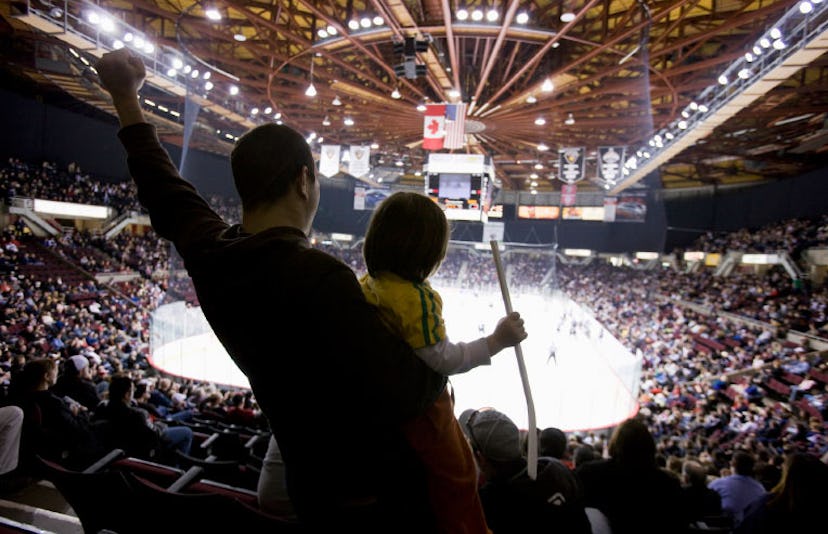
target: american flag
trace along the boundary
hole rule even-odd
[[[466,103],[459,103],[457,104],[447,104],[445,114],[445,136],[443,148],[450,149],[456,149],[463,148],[465,141],[465,127]]]

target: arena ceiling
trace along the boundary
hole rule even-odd
[[[642,147],[656,133],[674,126],[702,91],[713,85],[729,65],[745,55],[797,1],[791,0],[557,0],[553,1],[357,0],[317,1],[308,0],[210,1],[148,0],[103,2],[3,2],[4,31],[15,43],[9,50],[22,72],[41,83],[55,85],[102,109],[112,111],[94,78],[66,53],[66,40],[32,25],[25,15],[33,9],[87,21],[92,10],[133,27],[161,50],[177,50],[194,69],[211,70],[214,89],[202,96],[222,106],[200,114],[194,145],[224,154],[232,147],[228,138],[263,120],[281,120],[307,134],[313,132],[327,143],[358,145],[376,144],[374,164],[388,170],[387,179],[413,183],[427,153],[421,149],[423,114],[415,108],[422,103],[468,102],[471,135],[464,151],[491,154],[504,190],[556,191],[562,183],[555,179],[559,147],[582,146],[588,155],[586,186],[595,174],[594,152],[601,146]],[[828,142],[828,54],[817,53],[805,64],[789,69],[785,78],[659,166],[665,188],[782,179],[824,165]],[[167,141],[181,143],[183,112],[182,95],[158,90],[151,95],[154,103],[180,112],[178,117],[153,117]],[[412,64],[421,65],[417,78],[399,76],[394,67],[406,62],[400,48],[408,37],[420,45]],[[48,68],[63,56],[71,62],[70,69]],[[317,95],[305,95],[311,81]],[[235,96],[227,92],[232,84],[240,89]],[[483,20],[474,20],[477,8]]]

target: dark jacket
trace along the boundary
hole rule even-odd
[[[584,463],[575,470],[584,488],[585,506],[599,509],[609,520],[613,534],[682,533],[687,528],[689,521],[686,505],[682,498],[681,485],[676,477],[655,466],[637,469],[627,467],[612,459]]]
[[[494,534],[521,534],[558,532],[570,534],[591,534],[591,527],[584,509],[582,494],[577,478],[563,463],[556,459],[548,457],[539,457],[537,477],[534,481],[529,478],[524,461],[520,462],[520,469],[516,474],[501,480],[487,482],[480,490],[480,494],[488,525]]]
[[[434,401],[445,386],[445,378],[427,368],[406,344],[386,330],[374,309],[365,301],[353,271],[339,260],[311,247],[308,238],[296,228],[272,228],[251,236],[238,225],[228,226],[178,173],[157,140],[152,125],[138,124],[122,129],[118,135],[128,152],[128,163],[142,205],[148,209],[155,232],[174,243],[190,275],[205,316],[224,347],[249,380],[258,403],[269,422],[284,458],[288,490],[299,517],[307,521],[330,520],[333,511],[357,501],[377,499],[383,512],[394,521],[394,528],[423,529],[413,519],[422,515],[426,501],[422,473],[400,430],[401,422],[421,412]]]
[[[92,381],[84,380],[77,376],[70,376],[65,374],[58,377],[56,384],[51,388],[54,394],[60,397],[67,396],[79,403],[91,411],[95,410],[100,402],[96,387]]]
[[[103,421],[107,423],[102,429],[108,447],[124,449],[127,455],[143,458],[152,458],[161,446],[160,438],[162,429],[154,424],[145,410],[116,401],[109,401],[100,405],[94,415],[95,421]]]

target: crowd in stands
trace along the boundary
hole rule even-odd
[[[730,250],[743,252],[772,253],[782,250],[788,252],[796,259],[803,250],[810,247],[820,247],[828,245],[828,215],[823,215],[819,217],[814,217],[785,220],[758,228],[746,228],[730,232],[707,232],[694,241],[687,249],[692,250],[716,253],[725,253]]]
[[[598,432],[569,434],[547,428],[543,466],[549,485],[581,508],[599,508],[616,532],[654,532],[678,520],[681,525],[720,516],[740,532],[773,532],[767,528],[814,512],[814,503],[798,489],[816,485],[824,495],[828,398],[828,364],[807,347],[785,339],[791,329],[828,339],[828,287],[796,284],[780,269],[718,277],[705,270],[688,274],[672,269],[646,270],[600,263],[553,265],[549,254],[530,249],[505,254],[510,281],[515,291],[536,291],[541,284],[554,285],[591,313],[642,362],[639,416],[617,427],[611,437]],[[178,462],[195,447],[192,422],[202,417],[267,430],[250,391],[163,375],[151,365],[149,347],[151,311],[170,296],[198,303],[169,246],[150,231],[139,234],[123,232],[108,240],[98,233],[75,231],[53,238],[35,238],[19,220],[0,234],[0,379],[4,404],[18,404],[28,416],[37,413],[37,428],[26,422],[21,448],[81,467],[112,446],[124,447],[132,455]],[[51,163],[35,167],[12,159],[0,173],[0,187],[6,197],[25,196],[110,205],[119,209],[138,209],[132,185],[97,183],[73,164],[64,172]],[[514,445],[517,428],[497,413],[461,420],[472,444],[485,431],[502,437],[501,449],[475,449],[487,484],[482,494],[490,509],[513,510],[509,517],[527,517],[526,503],[535,498],[520,469],[526,462]],[[695,246],[705,251],[786,249],[791,253],[828,242],[828,216],[818,220],[786,221],[761,230],[704,236]],[[498,289],[490,254],[454,245],[432,283],[482,291]],[[360,276],[366,272],[359,245],[315,244],[340,258]],[[209,200],[226,218],[238,222],[239,204],[216,197]],[[108,285],[95,281],[93,273],[135,273],[133,278]],[[78,279],[43,269],[57,259],[81,274]],[[564,520],[584,526],[581,512]],[[557,509],[542,514],[563,522]],[[641,526],[642,516],[658,525]],[[510,520],[492,516],[492,524]],[[675,501],[687,504],[673,511]]]

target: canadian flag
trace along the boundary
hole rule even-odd
[[[439,150],[443,148],[446,133],[445,128],[445,104],[431,104],[426,106],[424,119],[423,140],[423,149],[428,150]]]

